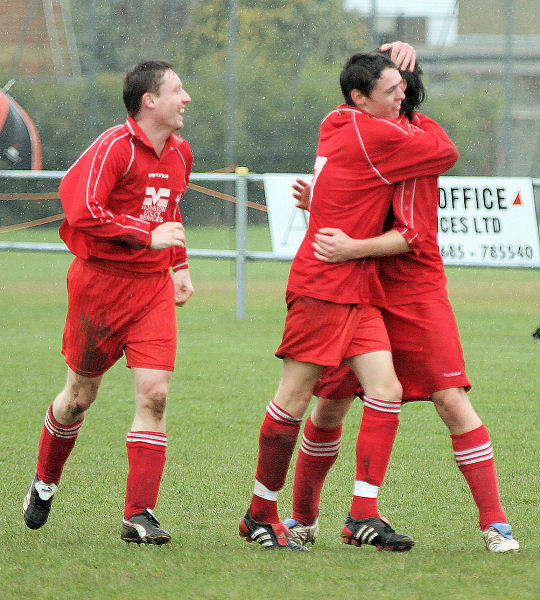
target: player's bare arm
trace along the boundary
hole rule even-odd
[[[389,231],[379,236],[362,240],[352,238],[337,228],[322,228],[315,235],[313,245],[315,257],[323,262],[334,263],[369,257],[378,257],[411,252],[411,247],[400,233],[394,230]],[[309,211],[309,203],[311,184],[298,177],[293,185],[293,196],[297,201],[296,207]]]
[[[174,273],[173,278],[175,293],[175,302],[176,306],[183,306],[194,293],[194,288],[191,279],[189,269],[180,269]]]
[[[181,247],[185,247],[185,231],[183,225],[177,222],[165,222],[154,229],[151,233],[151,249],[158,250],[176,246]]]
[[[315,235],[315,241],[313,245],[315,257],[323,262],[334,263],[363,258],[386,256],[410,252],[411,248],[403,236],[397,230],[391,230],[379,236],[365,239],[353,239],[340,229],[332,228],[322,228]]]

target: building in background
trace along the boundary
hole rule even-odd
[[[75,37],[72,25],[70,0],[2,0],[0,12],[0,65],[13,73],[22,72],[29,75],[45,74],[52,72],[59,77],[81,76],[81,70]]]
[[[402,0],[347,0],[346,5],[362,13],[365,17],[367,26],[373,14],[375,18],[374,27],[376,34],[376,42],[380,43],[384,41],[397,39],[405,40],[414,45],[446,46],[455,43],[457,35],[457,2],[453,0]]]
[[[452,76],[463,76],[463,95],[473,86],[484,86],[486,94],[498,94],[504,104],[495,156],[499,175],[540,175],[540,138],[537,133],[540,120],[540,13],[538,0],[403,0],[347,0],[347,5],[363,14],[371,38],[370,46],[398,39],[411,43],[416,47],[425,72],[430,78],[432,90],[449,84]]]

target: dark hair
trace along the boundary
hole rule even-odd
[[[369,97],[377,79],[381,76],[382,71],[387,68],[397,69],[395,65],[388,57],[379,52],[375,52],[363,53],[359,52],[350,57],[343,67],[340,76],[340,84],[343,95],[347,104],[354,105],[350,94],[355,89],[359,90],[364,96]]]
[[[402,102],[401,107],[401,111],[407,118],[410,122],[412,120],[414,112],[424,100],[426,95],[424,86],[421,77],[423,70],[416,61],[415,67],[413,71],[403,70],[399,71],[402,77],[405,81],[407,85],[405,92],[405,98]],[[386,50],[386,51],[380,53],[388,57],[390,57],[391,50]]]
[[[164,61],[146,61],[138,64],[127,71],[123,83],[123,100],[129,116],[134,117],[140,111],[142,96],[148,92],[157,94],[164,74],[168,70],[173,70],[172,65]]]

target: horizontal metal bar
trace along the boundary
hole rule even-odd
[[[11,179],[60,179],[65,175],[65,171],[54,171],[20,170],[0,170],[0,178]],[[214,173],[190,173],[190,181],[210,181],[227,182],[236,181],[239,177],[244,177],[251,181],[260,182],[264,180],[264,175],[258,174]]]
[[[56,252],[69,252],[67,246],[62,243],[21,242],[0,242],[0,250],[36,251],[36,250]],[[211,258],[236,259],[239,254],[236,250],[193,249],[192,249],[188,249],[189,258]],[[271,261],[290,262],[291,259],[281,257],[269,252],[246,251],[245,256],[247,260],[264,260]]]

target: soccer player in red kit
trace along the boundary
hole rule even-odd
[[[386,294],[382,315],[389,334],[396,373],[403,387],[403,400],[431,399],[450,433],[455,459],[469,486],[479,512],[479,522],[487,550],[495,552],[515,551],[519,549],[501,504],[491,442],[486,428],[472,406],[467,394],[471,384],[467,377],[457,326],[446,289],[446,279],[437,241],[438,180],[434,175],[407,180],[396,185],[392,205],[390,229],[380,237],[365,240],[353,239],[339,229],[323,228],[315,236],[313,247],[315,256],[326,264],[382,255],[379,276]],[[296,466],[293,496],[293,517],[285,521],[292,542],[302,545],[314,542],[318,532],[318,517],[320,494],[326,474],[337,458],[342,421],[356,394],[361,395],[356,377],[346,365],[324,370],[314,392],[320,397],[306,424]],[[400,118],[402,127],[417,122],[413,110],[423,99],[423,87],[419,74],[403,72],[407,82],[406,99],[403,105],[407,113]],[[382,478],[367,468],[363,481],[356,481],[355,490],[371,498],[372,505],[362,517],[378,516],[377,497]],[[369,527],[356,527],[354,519],[349,519],[342,531],[343,542],[359,546],[369,542]],[[305,209],[309,193],[300,181],[295,195]],[[362,446],[371,435],[377,437],[377,430],[371,431],[362,423],[358,444]],[[370,404],[364,398],[364,418]]]
[[[189,144],[174,133],[183,127],[183,112],[191,99],[171,65],[162,61],[142,62],[129,70],[124,78],[123,97],[128,114],[127,121],[104,132],[68,170],[60,185],[60,196],[66,216],[59,233],[75,257],[67,274],[68,306],[62,349],[68,368],[67,383],[47,411],[38,449],[37,469],[23,504],[24,518],[29,528],[36,529],[45,524],[66,461],[75,444],[87,410],[95,399],[104,373],[124,354],[134,379],[136,400],[135,417],[126,441],[129,466],[121,538],[127,542],[162,544],[170,541],[170,533],[162,528],[153,513],[164,468],[167,443],[165,423],[165,408],[169,382],[175,363],[177,336],[175,306],[182,306],[193,293],[185,246],[185,233],[178,204],[187,187],[193,159]]]
[[[323,366],[337,366],[345,359],[362,383],[370,403],[390,417],[391,426],[386,428],[389,436],[393,436],[393,422],[400,405],[401,387],[394,372],[388,339],[379,310],[373,306],[383,298],[377,275],[378,262],[372,259],[331,264],[320,261],[313,254],[314,235],[322,227],[339,227],[355,238],[352,232],[380,234],[390,205],[394,183],[408,177],[437,174],[451,167],[457,158],[457,150],[446,134],[425,117],[422,128],[412,127],[406,130],[395,124],[404,97],[401,76],[389,58],[373,53],[367,54],[357,53],[350,58],[341,72],[340,83],[346,101],[322,121],[315,165],[311,217],[307,233],[292,264],[287,287],[287,315],[282,342],[275,355],[283,359],[283,374],[275,397],[269,404],[260,430],[259,455],[251,504],[239,527],[240,535],[269,549],[287,547],[287,529],[279,520],[277,505],[278,491],[283,487],[302,419]],[[397,533],[382,520],[378,525],[384,544],[406,550],[414,544],[410,537]],[[367,451],[372,461],[382,464],[387,458],[378,452],[378,442]],[[387,426],[377,416],[374,420],[381,431]]]

